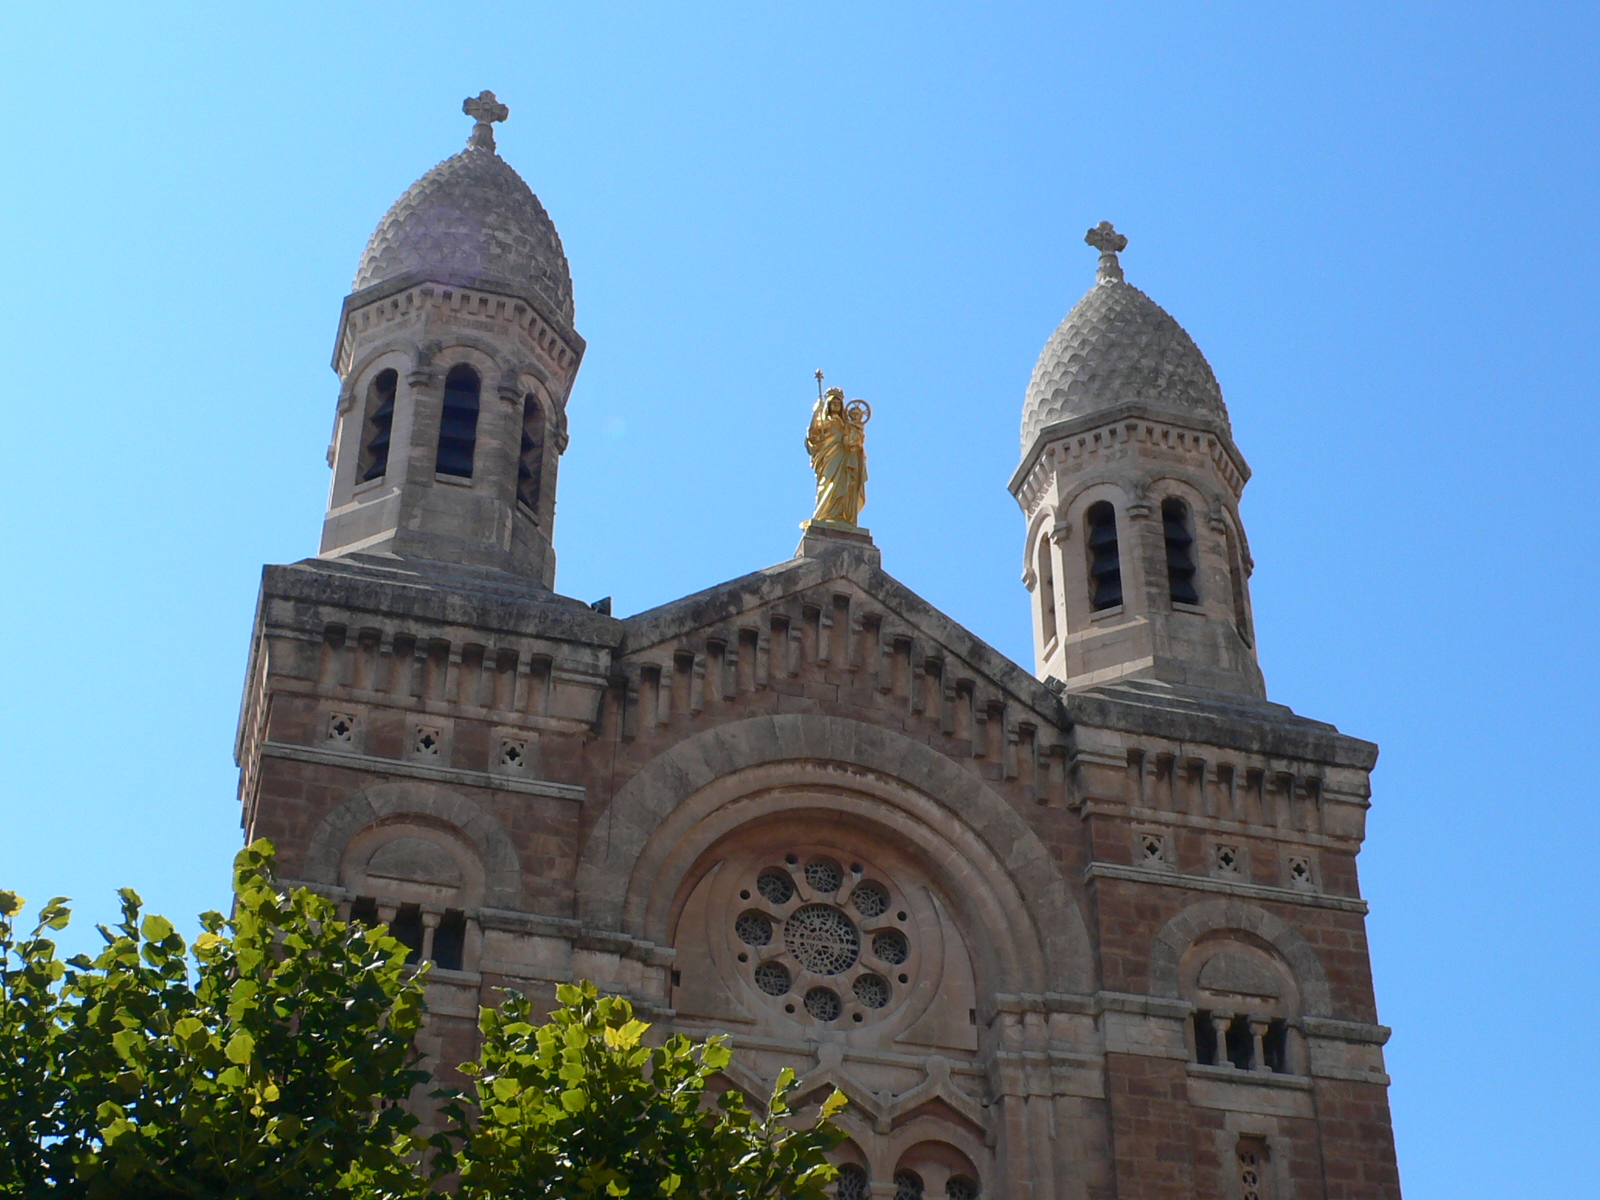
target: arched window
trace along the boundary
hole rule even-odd
[[[365,482],[383,477],[386,473],[398,378],[396,370],[386,369],[375,377],[369,387],[363,426],[361,450],[357,472],[357,482]]]
[[[837,1200],[869,1200],[871,1193],[869,1179],[864,1169],[855,1163],[847,1163],[841,1166],[835,1183],[834,1194]]]
[[[541,494],[544,438],[544,421],[542,409],[535,395],[530,392],[524,397],[522,430],[517,489],[517,500],[531,511],[537,513]]]
[[[1176,603],[1199,604],[1200,598],[1194,582],[1196,570],[1192,554],[1193,538],[1190,530],[1188,506],[1181,499],[1169,498],[1162,502],[1163,527],[1165,542],[1170,599]]]
[[[1086,514],[1091,605],[1094,612],[1121,605],[1123,598],[1115,510],[1110,502],[1102,501],[1091,505]]]
[[[1037,584],[1040,604],[1042,643],[1046,647],[1057,638],[1055,589],[1050,537],[1043,533],[1039,539],[1037,555]]]
[[[468,478],[472,477],[479,404],[480,382],[477,372],[465,364],[459,364],[449,370],[445,385],[435,473]]]
[[[1289,1036],[1299,1014],[1298,988],[1282,964],[1256,948],[1224,940],[1194,947],[1190,953],[1197,968],[1185,968],[1194,977],[1187,996],[1195,1006],[1193,1021],[1195,1061],[1203,1065],[1295,1075],[1298,1056]]]
[[[1234,621],[1237,632],[1247,646],[1254,646],[1246,608],[1244,575],[1238,543],[1231,528],[1225,522],[1224,535],[1228,559]]]
[[[894,1200],[923,1200],[924,1192],[924,1186],[921,1177],[915,1172],[908,1170],[900,1170],[895,1172],[893,1179],[895,1188]]]

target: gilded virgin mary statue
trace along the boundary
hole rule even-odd
[[[812,522],[858,528],[857,521],[866,500],[865,488],[867,473],[864,447],[865,427],[872,412],[865,401],[855,400],[846,405],[843,390],[834,386],[817,399],[805,441],[817,481],[815,509]]]

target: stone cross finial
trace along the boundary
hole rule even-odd
[[[475,122],[467,147],[492,151],[496,149],[492,126],[493,122],[505,121],[509,115],[509,108],[498,101],[492,91],[484,90],[475,98],[468,98],[463,103],[463,113],[474,118]]]
[[[1116,255],[1128,245],[1128,237],[1116,232],[1110,221],[1103,221],[1086,233],[1084,242],[1100,251],[1100,258],[1097,273],[1097,282],[1123,281],[1124,275]]]

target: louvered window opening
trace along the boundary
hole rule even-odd
[[[480,385],[478,375],[470,366],[458,365],[449,372],[445,385],[435,473],[466,478],[472,478],[477,425],[478,421]]]
[[[1121,573],[1115,510],[1109,502],[1102,501],[1091,506],[1087,512],[1090,590],[1092,610],[1099,611],[1120,605],[1123,601]]]
[[[1162,511],[1170,598],[1173,602],[1198,605],[1200,599],[1195,583],[1196,569],[1192,555],[1193,539],[1189,528],[1188,507],[1181,499],[1169,498],[1162,503]]]
[[[358,474],[358,482],[366,482],[383,477],[386,473],[397,388],[397,372],[390,369],[380,372],[370,386],[363,441],[361,468]]]
[[[537,512],[541,495],[544,434],[544,422],[542,409],[534,394],[530,393],[524,398],[521,444],[519,459],[517,494],[518,501],[533,512]]]

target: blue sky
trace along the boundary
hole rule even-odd
[[[1095,272],[1082,231],[1105,218],[1129,235],[1126,274],[1184,323],[1215,366],[1254,477],[1244,499],[1262,663],[1274,698],[1383,745],[1362,867],[1405,1188],[1411,1199],[1587,1194],[1600,1170],[1596,820],[1597,358],[1597,14],[1592,4],[1032,5],[536,5],[14,6],[0,14],[0,339],[14,382],[0,392],[12,453],[0,487],[7,555],[0,605],[0,882],[35,898],[68,892],[85,918],[108,919],[123,883],[177,919],[226,902],[227,862],[239,839],[231,747],[259,568],[315,551],[336,382],[327,365],[340,304],[369,231],[409,182],[465,142],[461,98],[490,87],[512,108],[498,143],[551,210],[571,260],[587,359],[570,404],[572,444],[561,468],[558,589],[630,613],[789,556],[811,487],[800,443],[816,368],[875,406],[869,523],[891,572],[1008,654],[1030,661],[1019,515],[1004,485],[1017,460],[1020,400],[1038,350]]]

